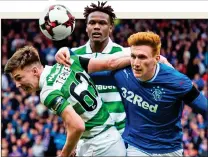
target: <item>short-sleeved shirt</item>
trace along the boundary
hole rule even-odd
[[[70,68],[59,64],[55,64],[54,66],[46,66],[40,77],[40,81],[39,85],[41,90],[40,94],[40,98],[42,103],[56,114],[60,115],[68,104],[73,107],[77,114],[79,114],[85,123],[85,131],[83,134],[82,138],[91,138],[97,135],[111,127],[114,123],[105,105],[103,105],[103,102],[93,82],[89,76],[85,71],[82,66],[80,62],[81,57],[75,56],[71,56],[71,64]]]

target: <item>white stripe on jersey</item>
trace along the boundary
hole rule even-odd
[[[126,116],[125,112],[121,113],[110,113],[110,115],[114,121],[115,120],[116,122],[123,121],[126,117]]]
[[[77,104],[78,101],[71,95],[70,96],[67,100],[69,102],[70,106],[75,106],[73,105]]]
[[[85,58],[90,58],[88,59],[92,58],[96,58],[96,53],[94,53],[90,54],[79,55],[77,55]]]
[[[96,126],[94,127],[90,130],[89,131],[85,131],[82,136],[87,137],[91,137],[95,135],[99,132],[103,131],[105,128],[102,126],[106,126],[110,124],[114,125],[114,122],[110,116],[109,117],[104,124],[100,126]]]
[[[100,93],[101,96],[104,102],[109,102],[122,101],[121,98],[120,94],[117,92],[109,92],[107,93]]]
[[[47,85],[44,90],[44,94],[42,89],[42,92],[41,90],[40,97],[41,103],[44,104],[46,97],[50,94],[52,90],[51,91],[52,88],[51,87],[49,88]]]

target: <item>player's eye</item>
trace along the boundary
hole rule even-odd
[[[135,55],[131,54],[131,58],[135,59],[137,57]]]
[[[138,58],[141,59],[146,59],[147,57],[143,55],[139,55]]]
[[[90,26],[91,25],[94,25],[95,23],[95,21],[89,21]]]
[[[103,25],[108,24],[104,21],[100,21],[99,24],[101,25]]]
[[[18,77],[14,80],[19,81],[21,80],[21,77]]]

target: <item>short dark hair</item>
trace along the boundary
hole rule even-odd
[[[99,2],[98,0],[98,5],[97,5],[93,3],[91,3],[90,7],[88,6],[84,8],[84,12],[83,14],[87,22],[87,19],[90,13],[97,11],[99,11],[105,13],[109,15],[111,24],[114,24],[114,20],[116,17],[115,13],[112,11],[114,11],[111,6],[107,5],[109,6],[105,6],[105,5],[107,2],[108,1],[104,2]]]
[[[8,61],[6,65],[5,64],[4,72],[6,73],[10,73],[15,70],[19,68],[23,69],[25,67],[31,65],[35,63],[37,63],[41,64],[40,59],[38,52],[34,47],[30,46],[26,46],[23,48],[18,49]]]

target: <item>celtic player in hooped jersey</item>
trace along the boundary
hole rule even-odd
[[[67,137],[66,142],[61,153],[61,156],[69,156],[73,152],[78,141],[82,137],[84,142],[81,146],[79,154],[81,156],[91,156],[95,155],[108,156],[126,156],[126,150],[120,134],[114,125],[114,121],[112,119],[92,81],[84,69],[92,69],[87,72],[92,72],[106,69],[111,70],[124,67],[130,63],[129,57],[116,55],[107,58],[99,59],[91,59],[91,60],[76,56],[72,56],[70,62],[71,64],[70,68],[56,63],[54,66],[49,66],[43,67],[40,61],[38,53],[36,49],[30,46],[27,46],[16,51],[12,57],[8,61],[5,67],[5,72],[11,74],[18,88],[22,88],[25,92],[30,93],[41,90],[40,94],[41,102],[56,114],[61,116],[66,127],[67,133]]]
[[[90,58],[101,58],[117,52],[118,52],[122,53],[124,48],[122,46],[115,43],[110,39],[110,34],[112,33],[114,24],[114,20],[116,16],[113,9],[111,5],[107,4],[107,2],[99,2],[99,1],[95,3],[92,3],[84,8],[83,14],[85,18],[86,24],[86,32],[89,39],[87,43],[81,46],[74,48],[72,48],[72,51],[76,54],[83,57]],[[115,122],[115,126],[119,131],[122,135],[125,125],[125,123],[126,115],[124,109],[124,107],[122,103],[121,98],[116,87],[114,86],[110,86],[98,85],[100,86],[96,86],[96,87],[100,94],[104,102],[109,111],[111,116]],[[78,39],[80,38],[79,36]]]
[[[121,98],[117,88],[115,86],[97,85],[96,86],[96,87],[102,98],[111,116],[115,122],[115,125],[116,127],[119,131],[122,134],[124,130],[125,124],[126,113],[125,113]],[[125,51],[129,51],[130,53],[130,49],[128,48],[124,48],[121,46],[115,43],[109,38],[108,44],[107,45],[102,52],[92,52],[92,50],[90,46],[90,41],[89,41],[84,45],[77,48],[72,48],[71,50],[77,55],[87,58],[99,58],[106,57],[112,54],[117,53],[122,53]]]

